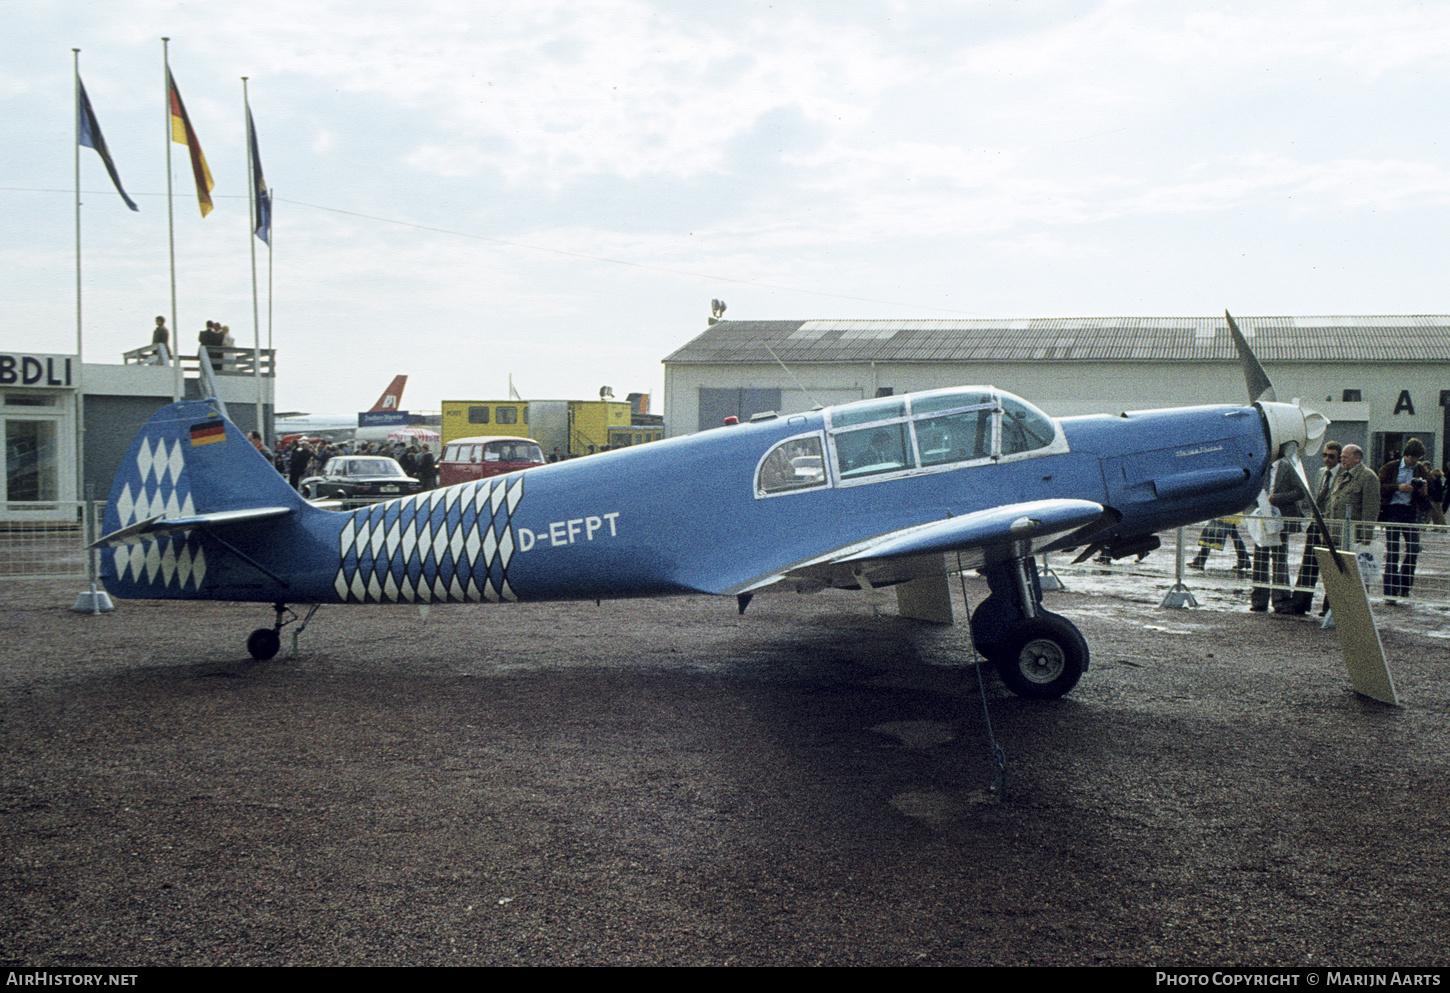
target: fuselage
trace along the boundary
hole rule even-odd
[[[1253,407],[1227,405],[1051,420],[1010,395],[975,387],[984,400],[972,407],[945,390],[895,407],[877,401],[763,420],[441,489],[341,514],[302,504],[281,524],[217,529],[215,536],[236,554],[206,553],[211,536],[168,539],[171,559],[206,557],[205,575],[181,596],[299,603],[596,599],[735,590],[823,553],[912,526],[1001,506],[1055,498],[1098,502],[1120,518],[1101,538],[1119,542],[1243,509],[1262,487],[1270,449],[1262,418]],[[135,579],[124,568],[108,570],[107,585],[119,596],[177,596]],[[1029,440],[1008,443],[1018,424],[1028,424]],[[894,446],[885,456],[873,448],[885,434]],[[1007,400],[1031,412],[1025,420]],[[966,435],[977,424],[977,448]]]

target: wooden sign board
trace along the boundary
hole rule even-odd
[[[1316,546],[1315,550],[1328,599],[1331,605],[1352,687],[1357,693],[1395,706],[1399,703],[1355,555],[1339,552],[1339,560],[1344,566],[1343,572],[1338,568],[1328,549]]]

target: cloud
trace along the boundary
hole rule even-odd
[[[605,173],[630,178],[664,175],[689,176],[719,168],[730,142],[763,116],[785,108],[811,120],[838,121],[854,117],[901,71],[862,25],[813,21],[803,17],[743,18],[716,24],[638,0],[572,0],[568,2],[372,4],[350,1],[269,8],[276,18],[233,10],[206,15],[207,29],[190,44],[215,47],[218,38],[263,60],[257,72],[315,77],[344,92],[369,96],[415,115],[410,133],[428,151],[418,153],[417,164],[449,174],[489,167],[512,181],[562,185],[584,176]],[[456,151],[440,157],[439,145]]]

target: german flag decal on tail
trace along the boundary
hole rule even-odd
[[[192,447],[226,441],[225,425],[222,421],[218,420],[193,425],[190,429],[190,439]]]

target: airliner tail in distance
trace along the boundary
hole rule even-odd
[[[304,434],[334,440],[343,440],[354,437],[358,426],[358,414],[311,414],[300,412],[287,412],[276,414],[275,428],[278,435]],[[398,411],[402,409],[401,401],[408,376],[398,374],[390,383],[368,412]]]
[[[401,400],[408,377],[404,375],[399,375],[394,377],[391,383],[368,412],[392,411],[401,410]]]

